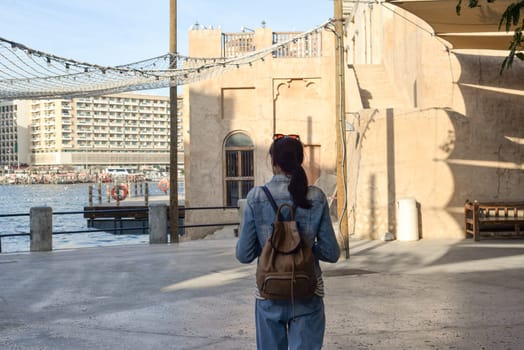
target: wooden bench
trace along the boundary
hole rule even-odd
[[[83,215],[87,220],[87,227],[105,231],[115,234],[147,234],[148,230],[149,207],[144,205],[131,205],[125,206],[106,205],[92,206],[84,207]],[[179,215],[179,226],[184,226],[185,211],[183,206],[179,206],[178,217]],[[184,235],[184,227],[179,227],[179,234]],[[169,220],[169,211],[166,218]]]
[[[105,206],[101,205],[100,206],[84,207],[84,218],[92,219],[103,218],[127,218],[140,219],[148,217],[148,207],[144,206],[119,206],[109,205]]]
[[[124,218],[137,219],[147,219],[149,214],[148,213],[148,206],[142,205],[117,206],[113,205],[100,205],[98,206],[88,207],[84,207],[84,218],[90,219],[105,218],[115,218],[120,219]],[[185,218],[185,212],[183,206],[179,206],[179,210],[178,214],[179,218]],[[169,212],[168,215],[169,218]]]
[[[487,202],[483,203],[466,201],[464,206],[465,216],[465,228],[466,236],[472,235],[476,242],[480,240],[480,236],[481,230],[493,232],[511,231],[512,236],[521,237],[521,227],[524,227],[524,202],[500,203],[502,202]]]

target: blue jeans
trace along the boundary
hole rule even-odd
[[[325,316],[323,299],[316,295],[303,299],[295,299],[293,308],[291,301],[269,300],[256,300],[255,308],[257,349],[284,350],[293,349],[308,350],[317,350],[322,348],[325,328]],[[293,319],[293,312],[295,316]]]

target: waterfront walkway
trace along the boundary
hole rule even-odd
[[[239,265],[234,256],[235,238],[184,242],[177,245],[141,245],[57,250],[50,252],[0,254],[0,349],[253,349],[255,334],[253,316],[253,276],[255,265]],[[414,242],[350,241],[351,258],[325,267],[327,327],[324,349],[524,349],[524,242],[520,240],[510,241],[421,241]]]

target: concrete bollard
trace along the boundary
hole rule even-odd
[[[152,204],[148,206],[149,210],[149,240],[150,244],[161,243],[167,243],[168,220],[167,219],[167,204]]]
[[[30,251],[52,251],[52,207],[32,207],[30,210]]]

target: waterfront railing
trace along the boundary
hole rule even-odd
[[[52,235],[74,234],[98,232],[105,232],[117,234],[124,234],[128,232],[140,232],[144,234],[149,233],[149,243],[169,243],[168,238],[170,234],[168,208],[167,204],[151,204],[146,207],[125,208],[115,207],[110,209],[98,210],[89,207],[81,211],[71,211],[53,212],[51,207],[31,207],[29,213],[5,214],[0,214],[0,218],[21,217],[29,217],[30,232],[8,233],[0,233],[0,254],[2,251],[2,238],[28,236],[30,240],[30,251],[47,251],[52,250]],[[101,229],[94,228],[63,231],[54,231],[52,225],[52,217],[60,215],[82,215],[87,218],[96,215],[100,216],[113,217],[115,223],[110,227],[105,227]],[[201,223],[185,225],[183,219],[186,211],[197,210],[239,210],[240,206],[211,206],[209,207],[179,207],[179,234],[184,234],[184,230],[188,228],[238,226],[240,222]],[[125,226],[121,217],[141,217],[145,220],[126,220]]]

